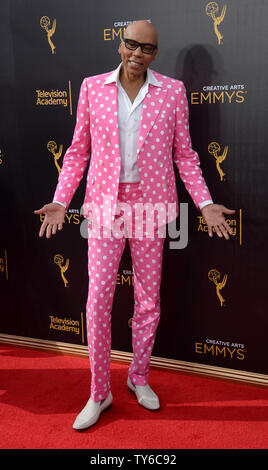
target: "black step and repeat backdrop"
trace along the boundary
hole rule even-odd
[[[266,338],[267,334],[267,210],[268,165],[267,98],[267,28],[268,2],[264,0],[230,0],[214,2],[199,0],[153,0],[129,2],[121,0],[7,0],[1,3],[1,57],[0,76],[1,98],[0,161],[1,228],[0,251],[1,333],[87,345],[85,310],[87,294],[87,240],[80,234],[84,218],[80,213],[85,187],[85,176],[65,216],[64,230],[51,239],[39,238],[38,233],[43,219],[32,212],[52,200],[64,155],[71,142],[75,125],[78,96],[83,77],[114,70],[121,60],[117,50],[124,28],[133,20],[148,19],[159,31],[159,52],[152,69],[183,81],[187,90],[190,115],[190,128],[193,147],[199,154],[204,175],[215,201],[236,210],[235,216],[226,217],[233,230],[232,239],[209,238],[206,225],[179,178],[176,168],[179,202],[188,204],[188,241],[178,249],[171,249],[169,235],[165,242],[162,285],[162,314],[153,351],[154,356],[267,374]],[[128,242],[119,268],[112,315],[112,349],[131,352],[131,320],[133,312],[133,278]]]

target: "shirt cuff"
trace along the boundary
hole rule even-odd
[[[209,204],[213,204],[213,201],[211,200],[206,200],[204,201],[199,204],[199,208],[201,209],[207,205]]]
[[[64,203],[54,200],[53,199],[53,203],[57,203],[61,205],[66,209],[66,205]]]

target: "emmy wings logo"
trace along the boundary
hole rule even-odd
[[[219,177],[220,182],[226,182],[226,174],[223,170],[221,166],[226,159],[228,155],[229,146],[227,144],[222,150],[219,143],[215,141],[211,141],[208,146],[208,153],[214,158],[215,162],[216,169]],[[226,222],[228,223],[232,230],[231,235],[239,239],[239,244],[242,245],[242,209],[239,209],[238,217],[236,216],[233,218],[225,218]],[[197,231],[208,232],[208,227],[203,216],[201,215],[197,215],[198,226]],[[213,233],[216,230],[213,228]]]
[[[65,276],[65,272],[68,270],[69,266],[69,259],[67,258],[64,265],[64,259],[62,255],[58,254],[57,253],[54,257],[54,262],[59,268],[61,277],[63,281],[64,285],[64,287],[68,287],[68,281]]]
[[[216,294],[219,300],[220,306],[222,307],[226,305],[224,297],[221,294],[221,290],[225,287],[227,280],[227,273],[226,275],[225,273],[221,280],[221,277],[220,272],[216,269],[211,269],[208,273],[208,279],[214,284],[216,292]]]
[[[218,44],[218,45],[222,44],[223,36],[217,27],[221,24],[225,17],[226,11],[226,5],[224,5],[220,14],[219,13],[219,7],[217,3],[218,2],[210,2],[206,5],[205,10],[206,14],[212,19],[214,32],[217,38]]]
[[[54,54],[56,53],[55,50],[56,47],[52,41],[51,38],[54,34],[56,29],[56,19],[53,20],[53,23],[51,27],[51,22],[50,18],[46,16],[42,16],[40,20],[40,24],[41,28],[45,31],[47,38],[47,40],[51,50],[51,53]]]
[[[58,174],[60,174],[61,168],[58,163],[58,161],[61,157],[62,156],[63,146],[62,144],[60,145],[58,151],[57,149],[57,145],[55,141],[52,140],[48,142],[47,147],[47,148],[51,154],[52,154],[55,166],[58,172]]]
[[[214,158],[216,162],[216,167],[219,174],[220,180],[221,182],[226,180],[225,175],[226,177],[226,175],[220,166],[225,159],[226,159],[228,151],[228,146],[225,146],[221,154],[221,148],[218,142],[211,142],[208,146],[208,151]]]

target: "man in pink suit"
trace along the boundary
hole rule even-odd
[[[149,66],[156,57],[158,49],[157,33],[153,25],[143,19],[128,26],[118,49],[122,61],[116,69],[110,72],[86,78],[82,82],[77,109],[77,118],[72,142],[65,155],[53,201],[34,213],[46,215],[38,234],[48,238],[62,228],[66,211],[90,160],[84,204],[84,214],[88,221],[88,261],[89,283],[87,306],[87,328],[91,373],[91,394],[89,400],[73,424],[73,428],[79,430],[87,428],[97,422],[101,413],[113,403],[110,385],[111,312],[118,268],[127,237],[130,245],[134,278],[134,312],[132,324],[133,359],[129,368],[127,384],[141,405],[151,410],[159,409],[160,405],[158,397],[148,384],[149,364],[160,314],[160,288],[164,237],[160,235],[159,227],[175,220],[178,214],[178,203],[173,162],[177,165],[181,177],[198,210],[200,210],[208,226],[208,233],[211,238],[214,229],[218,236],[228,238],[231,230],[224,217],[224,213],[231,214],[236,212],[214,203],[202,175],[198,154],[192,149],[188,120],[188,105],[185,87],[182,81],[171,78],[151,70]],[[138,208],[147,204],[150,209],[149,213],[145,211],[140,219],[133,216]],[[124,215],[123,232],[119,223],[122,210]],[[157,208],[157,220],[152,216]],[[143,225],[149,221],[149,231]]]

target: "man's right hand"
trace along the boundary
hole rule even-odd
[[[48,203],[38,210],[33,211],[36,214],[45,214],[45,218],[42,224],[39,233],[39,235],[41,238],[46,230],[46,237],[50,239],[51,233],[56,235],[57,230],[61,230],[63,226],[65,214],[65,208],[61,205],[57,203]]]

